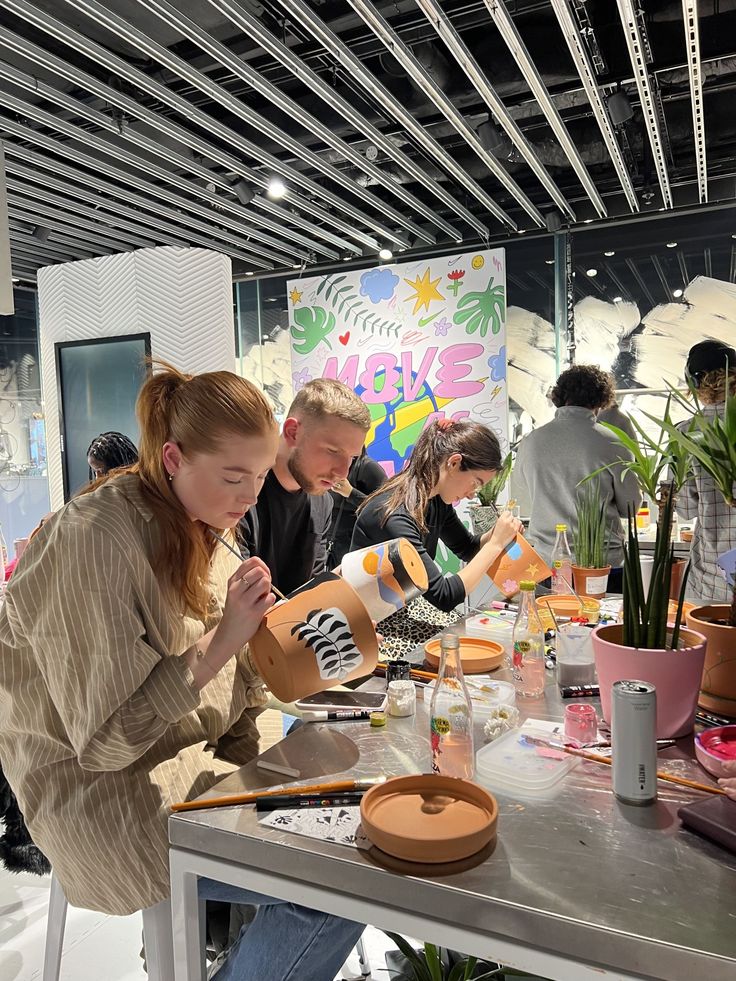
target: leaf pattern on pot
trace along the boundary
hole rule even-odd
[[[296,635],[300,641],[313,650],[317,661],[320,677],[326,680],[341,681],[363,662],[363,655],[355,645],[352,631],[344,613],[336,608],[329,608],[325,610],[317,609],[308,614],[305,621],[297,623],[290,632],[292,636]]]

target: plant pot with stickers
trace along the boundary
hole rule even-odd
[[[287,703],[372,673],[378,660],[378,640],[371,617],[354,588],[340,576],[325,572],[291,594],[287,599],[271,608],[249,644],[253,660],[266,685],[276,698]]]

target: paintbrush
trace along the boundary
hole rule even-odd
[[[375,785],[386,782],[386,776],[379,777],[351,780],[336,781],[329,783],[302,785],[290,785],[247,793],[175,803],[171,807],[172,812],[177,812],[254,803],[259,800],[267,797],[287,794],[292,795],[321,795],[329,793],[366,790]]]
[[[537,737],[524,732],[524,738],[531,742],[546,746],[589,761],[609,766],[612,766],[612,758],[578,749],[572,746]],[[656,779],[716,795],[725,795],[725,791],[715,787],[672,775],[661,771],[656,771]]]
[[[410,671],[410,680],[437,680],[438,674],[434,673],[412,668]],[[374,671],[374,673],[385,674],[387,669],[387,662],[378,662]]]
[[[242,561],[244,561],[244,558],[240,552],[236,549],[224,538],[210,528],[210,533],[234,555]],[[283,600],[288,598],[271,582],[271,591],[279,598]]]

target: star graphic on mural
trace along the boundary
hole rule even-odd
[[[532,563],[525,569],[526,573],[532,577],[536,576],[539,572],[539,568],[536,563]]]
[[[290,292],[290,298],[294,306],[301,300],[303,294],[295,288]]]
[[[430,304],[433,300],[444,301],[444,296],[437,290],[437,285],[441,280],[441,275],[432,281],[430,278],[430,270],[428,266],[421,277],[417,276],[414,280],[405,279],[404,281],[414,289],[414,295],[407,298],[415,301],[413,315],[416,315],[422,307],[428,312]]]

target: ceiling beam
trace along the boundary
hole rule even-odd
[[[305,109],[297,101],[270,82],[260,73],[205,31],[167,0],[136,0],[195,44],[202,50],[264,97],[268,104],[276,106],[358,168],[373,178],[377,185],[399,199],[412,210],[417,211],[434,224],[437,218],[436,214],[382,168],[368,160],[362,152],[337,135],[334,130]],[[436,236],[417,225],[410,216],[385,205],[385,215],[429,244],[436,244]]]
[[[668,300],[672,298],[672,289],[667,279],[664,268],[658,256],[654,255],[650,255],[650,259],[654,267],[656,273],[662,285],[665,295]]]
[[[269,177],[243,163],[242,158],[233,156],[165,116],[160,115],[46,50],[11,32],[0,32],[0,44],[67,80],[76,88],[81,88],[120,110],[129,117],[122,125],[100,113],[87,105],[32,77],[32,91],[103,128],[109,128],[109,122],[113,123],[113,131],[122,138],[199,176],[206,182],[212,182],[233,194],[231,183],[214,170],[201,166],[193,154],[213,160],[230,173],[243,178],[255,188],[267,186]],[[281,235],[287,230],[291,241],[298,242],[302,237],[290,227],[294,225],[307,234],[324,236],[324,229],[262,195],[256,194],[251,203],[258,210],[274,216],[278,221],[252,216],[252,220]],[[131,122],[138,120],[194,151],[191,159],[137,132]],[[341,223],[318,205],[296,194],[290,194],[290,201],[329,226],[341,229]],[[206,128],[228,143],[233,145],[232,132],[217,121],[201,114]],[[26,88],[28,77],[11,66],[0,64],[1,75]],[[349,242],[351,252],[359,255],[361,248]],[[365,237],[365,244],[377,244],[375,238]],[[307,248],[312,248],[311,239],[306,239]],[[353,231],[353,235],[361,242],[361,237]]]
[[[700,52],[698,14],[698,0],[682,0],[690,89],[693,127],[699,198],[700,203],[706,203],[708,199],[708,181],[703,100],[702,71]]]
[[[327,201],[339,210],[345,210],[343,199],[269,153],[237,131],[221,123],[213,116],[200,110],[167,87],[73,29],[25,0],[3,0],[3,6],[43,31],[97,63],[105,66],[112,74],[120,76],[158,101],[170,107],[206,132],[213,134],[248,157],[257,159],[295,185],[302,187],[318,201]],[[310,201],[302,195],[291,192],[290,203],[324,221],[327,225],[359,239],[360,231],[323,207]],[[267,187],[271,175],[249,170],[256,185]],[[356,209],[353,215],[362,224],[366,216]],[[378,248],[378,242],[375,237],[367,236],[369,245]],[[290,218],[295,225],[304,220],[298,214]],[[348,250],[358,255],[361,250],[351,243]],[[280,214],[291,215],[281,207]],[[0,32],[0,44],[6,42]]]
[[[496,158],[483,147],[475,131],[437,85],[410,49],[372,3],[368,3],[364,0],[348,0],[351,6],[380,40],[389,52],[404,68],[412,81],[436,107],[491,173],[531,218],[538,227],[545,227],[545,221],[539,210]],[[493,215],[516,231],[517,225],[500,206],[496,205]]]
[[[649,76],[647,55],[648,47],[645,42],[637,13],[634,8],[634,0],[617,0],[619,14],[636,82],[650,146],[661,191],[663,204],[667,208],[673,208],[673,200],[665,152],[665,142],[661,127],[652,81]]]
[[[143,216],[129,208],[118,203],[117,198],[121,197],[152,213],[147,227],[156,228],[159,220],[153,216],[161,215],[176,222],[186,223],[187,231],[182,229],[189,242],[227,254],[248,264],[253,264],[253,256],[230,244],[226,244],[231,240],[242,246],[243,241],[218,228],[214,228],[187,215],[130,191],[123,193],[120,188],[97,177],[75,169],[7,140],[4,144],[6,157],[17,158],[33,164],[43,170],[34,170],[18,165],[14,159],[6,160],[6,169],[17,174],[22,174],[34,182],[53,187],[67,194],[72,193],[81,198],[142,220]],[[57,179],[53,175],[63,175],[80,186],[70,187]],[[109,201],[91,192],[90,187],[112,196]],[[205,233],[200,235],[190,229],[195,229]],[[263,268],[268,268],[267,264],[257,263]],[[50,169],[52,176],[46,173]]]
[[[573,168],[599,216],[607,217],[607,210],[567,129],[506,7],[503,0],[484,0],[489,14],[537,101],[555,136],[565,152]]]
[[[329,84],[268,30],[261,20],[240,4],[229,0],[205,0],[214,8],[278,62],[311,91],[316,94],[330,107],[337,110],[354,128],[357,132],[361,133],[416,181],[447,206],[451,214],[461,214],[463,210],[462,204],[436,180],[428,174],[399,147],[396,142],[375,126]],[[462,238],[458,229],[428,207],[420,208],[417,204],[416,208],[454,241]]]
[[[441,7],[438,0],[415,0],[425,14],[430,23],[453,56],[496,120],[560,210],[574,221],[576,216],[574,211],[540,160],[533,146],[526,138],[483,71]]]
[[[281,6],[294,17],[295,23],[308,30],[357,83],[379,103],[416,141],[427,153],[432,161],[452,175],[466,192],[472,195],[491,213],[495,204],[478,183],[471,178],[460,164],[414,118],[376,77],[366,69],[361,62],[325,23],[321,20],[303,0],[278,0]],[[457,212],[484,240],[489,237],[490,232],[487,226],[464,207]]]
[[[258,144],[251,143],[251,155],[265,163],[287,180],[314,190],[340,212],[399,246],[408,246],[406,239],[391,227],[383,224],[372,215],[360,210],[347,200],[345,192],[363,200],[368,205],[394,222],[404,220],[401,214],[304,145],[302,141],[276,126],[269,118],[260,114],[165,47],[154,41],[143,32],[96,0],[65,0],[77,13],[82,12],[117,36],[121,37],[149,57],[168,68],[179,78],[187,82],[256,130],[293,154],[297,160],[312,167],[341,188],[341,193],[336,193],[323,186],[316,184],[299,170],[263,150]],[[120,63],[118,70],[125,78],[130,73],[129,66],[121,59],[117,59]]]
[[[640,287],[644,295],[653,307],[657,305],[655,300],[646,283],[638,269],[635,262],[628,257],[625,261],[632,274]]]
[[[52,207],[44,206],[39,200],[30,200],[14,194],[8,196],[9,213],[19,222],[38,225],[44,225],[52,231],[54,240],[60,235],[73,240],[77,239],[83,242],[91,242],[114,249],[129,247],[138,248],[152,248],[159,244],[154,240],[148,240],[118,232],[116,228],[100,225]]]
[[[277,239],[251,224],[252,212],[228,198],[216,197],[204,187],[152,162],[92,133],[83,127],[77,126],[56,115],[47,112],[36,105],[25,102],[0,89],[0,104],[30,118],[51,130],[61,134],[125,165],[159,180],[204,201],[206,214],[212,214],[214,206],[233,215],[235,219],[223,220],[221,215],[217,219],[249,239],[266,243],[270,247],[262,247],[259,251],[261,256],[283,264],[291,261],[285,257],[291,254],[292,246],[285,241]],[[338,258],[334,250],[326,249],[323,253],[332,258]],[[159,185],[148,181],[148,189],[155,188],[160,195]],[[303,239],[302,244],[312,245],[309,239]],[[108,165],[104,164],[105,170],[114,173]],[[0,128],[5,120],[0,116]],[[201,208],[196,213],[202,214]],[[184,199],[188,207],[188,199]]]
[[[617,140],[604,100],[604,96],[598,84],[596,73],[584,42],[569,5],[569,0],[550,0],[569,50],[575,64],[589,102],[631,211],[639,212],[639,205],[630,175]]]

